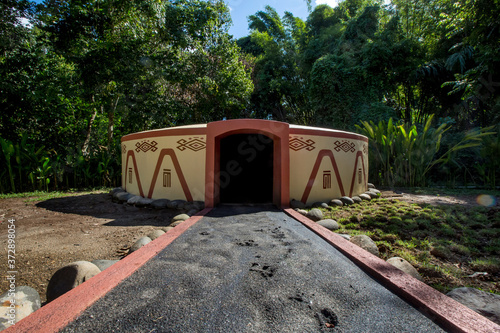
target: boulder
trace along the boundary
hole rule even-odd
[[[293,209],[302,209],[306,208],[306,205],[300,201],[293,199],[292,199],[290,203],[290,207]]]
[[[374,255],[379,256],[379,251],[377,246],[373,240],[369,237],[365,235],[358,235],[351,237],[350,241],[356,245],[373,254]]]
[[[321,210],[317,208],[313,208],[306,214],[306,218],[307,217],[312,220],[316,222],[317,221],[319,221],[323,219],[323,214]]]
[[[333,207],[338,206],[343,206],[344,204],[341,200],[337,199],[334,199],[330,201],[329,205]]]
[[[51,278],[48,284],[46,295],[48,303],[53,300],[74,288],[101,272],[99,268],[93,263],[86,261],[78,261],[69,264],[59,269]]]
[[[15,292],[8,291],[0,296],[0,330],[6,329],[8,327],[26,317],[37,310],[41,307],[41,300],[37,291],[29,286],[15,286]],[[13,304],[10,300],[14,300]]]
[[[363,200],[369,201],[373,198],[371,196],[365,193],[361,194],[360,194],[357,196]]]
[[[152,231],[146,236],[148,237],[152,240],[154,240],[165,233],[165,231],[158,229]]]
[[[451,290],[447,295],[452,298],[464,305],[494,322],[500,325],[500,295],[495,294],[483,291],[478,289],[466,287],[462,287]]]
[[[131,246],[129,253],[132,253],[138,250],[138,249],[152,241],[150,237],[145,236],[140,238]]]
[[[353,199],[347,196],[344,196],[339,199],[343,202],[344,205],[350,205],[354,204],[354,203]]]
[[[135,195],[137,196],[133,196],[127,200],[127,204],[132,205],[134,205],[143,197]]]
[[[337,222],[338,221],[336,221],[332,219],[325,219],[317,222],[317,224],[318,224],[332,231],[337,230],[340,228]]]
[[[108,268],[119,261],[120,260],[94,260],[90,263],[92,263],[95,265],[99,268],[101,272]]]
[[[362,199],[358,196],[353,196],[352,199],[354,202],[355,203],[361,203],[362,201]]]
[[[179,214],[175,216],[174,216],[171,221],[171,223],[178,222],[176,221],[181,221],[181,222],[186,220],[190,218],[191,217],[187,214]]]
[[[151,205],[152,208],[159,209],[163,209],[167,208],[168,204],[171,201],[167,199],[156,199],[158,200],[153,200],[150,205]]]
[[[421,281],[422,281],[422,277],[421,276],[418,272],[409,262],[402,258],[398,257],[392,257],[387,260],[387,262],[411,276]]]

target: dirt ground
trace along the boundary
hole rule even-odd
[[[15,269],[17,273],[16,286],[26,285],[36,289],[45,303],[46,289],[51,276],[60,268],[71,262],[83,260],[88,261],[99,259],[120,259],[123,255],[123,250],[128,248],[139,238],[146,235],[151,231],[169,225],[172,217],[180,212],[168,209],[156,210],[114,203],[106,192],[96,194],[88,194],[37,201],[30,198],[0,199],[0,243],[2,249],[0,255],[0,268],[4,275],[11,270],[7,265],[8,243],[8,219],[15,219],[16,243]],[[0,294],[8,291],[8,281],[3,277],[0,281]]]
[[[9,269],[7,262],[8,219],[15,218],[16,232],[16,245],[15,270],[18,272],[16,286],[26,285],[37,289],[44,303],[46,290],[50,278],[58,269],[71,262],[83,260],[90,261],[98,259],[120,259],[123,255],[123,250],[127,249],[139,238],[146,235],[152,230],[169,225],[172,217],[180,211],[167,210],[155,210],[147,208],[138,208],[124,204],[113,203],[108,193],[96,193],[70,196],[39,201],[29,198],[0,199],[0,241],[2,248],[0,255],[0,266],[4,276]],[[474,196],[448,197],[405,194],[384,191],[384,197],[391,197],[418,203],[443,204],[476,205]],[[8,282],[4,277],[0,282],[0,294],[8,290]]]

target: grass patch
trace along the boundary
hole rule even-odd
[[[66,191],[54,191],[50,192],[40,191],[28,192],[18,193],[4,194],[0,194],[0,199],[27,198],[26,202],[42,201],[56,198],[72,196],[81,195],[101,193],[106,193],[110,191],[110,188],[94,188],[96,189],[80,190],[73,189]]]
[[[405,201],[391,200],[379,198],[368,202],[364,201],[357,205],[338,207],[323,211],[325,218],[332,218],[339,222],[340,228],[338,232],[353,235],[364,234],[370,236],[378,246],[383,260],[395,256],[402,257],[418,269],[425,282],[439,290],[448,291],[456,287],[473,285],[478,288],[500,293],[500,209],[493,207],[489,208],[480,206],[446,205],[411,204]],[[487,277],[474,280],[468,277],[475,272],[488,272]],[[462,189],[460,195],[472,195]],[[421,189],[420,194],[430,194]],[[498,191],[490,194],[499,195]],[[443,196],[449,192],[442,192]]]

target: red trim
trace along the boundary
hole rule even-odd
[[[219,201],[219,181],[217,178],[220,172],[220,140],[225,137],[235,134],[263,134],[274,140],[274,166],[273,203],[280,207],[289,207],[289,178],[290,174],[289,167],[289,124],[275,121],[251,119],[224,120],[207,124],[206,174],[205,201],[205,207],[214,207]]]
[[[304,204],[306,203],[312,188],[315,180],[321,163],[324,157],[329,157],[332,163],[333,168],[336,176],[337,182],[341,192],[341,195],[344,196],[345,194],[341,177],[340,176],[337,164],[334,156],[331,150],[324,149],[319,152],[308,182],[305,189],[301,200]]]
[[[369,139],[365,136],[353,133],[350,133],[339,131],[328,129],[324,129],[320,130],[313,127],[307,128],[308,129],[302,128],[296,128],[290,127],[290,135],[318,136],[326,136],[334,138],[351,139],[356,140],[360,140],[368,143]]]
[[[19,322],[3,331],[4,333],[33,332],[58,332],[74,320],[90,306],[105,295],[161,251],[198,221],[212,209],[207,208],[167,232],[97,275],[44,306]]]
[[[361,151],[358,151],[356,155],[356,160],[355,162],[353,175],[351,185],[349,197],[352,197],[353,190],[355,182],[356,174],[359,158],[360,156],[362,165],[363,173],[364,178],[365,190],[367,190],[367,179],[364,161],[363,154]]]
[[[187,201],[193,201],[193,199],[186,181],[179,163],[174,150],[169,148],[167,149],[162,149],[158,158],[157,164],[155,169],[149,191],[148,198],[152,198],[153,192],[154,194],[154,189],[156,182],[164,157],[167,155],[171,157],[174,167],[176,171],[184,193]]]
[[[193,128],[184,128],[172,127],[174,128],[169,128],[142,132],[126,135],[121,138],[121,142],[133,140],[138,140],[148,138],[167,136],[178,136],[201,135],[206,135],[207,127]]]
[[[134,171],[136,176],[138,186],[140,195],[144,197],[144,195],[139,175],[134,151],[130,149],[127,153],[126,161],[125,176],[125,180],[124,189],[126,190],[127,185],[128,167],[129,158],[131,155],[133,163],[134,167]]]
[[[390,290],[414,306],[444,328],[453,332],[500,332],[500,326],[489,320],[463,305],[398,269],[386,262],[314,222],[292,209],[285,209],[286,213],[303,224],[341,252],[358,266]]]

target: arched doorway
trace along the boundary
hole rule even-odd
[[[274,140],[267,136],[262,134],[232,134],[220,140],[220,172],[218,176],[221,203],[273,203],[274,153]]]

